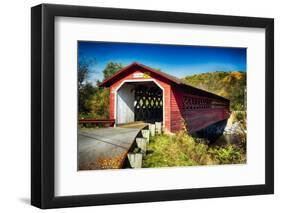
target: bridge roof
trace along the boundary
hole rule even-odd
[[[108,87],[118,80],[119,76],[123,74],[130,70],[134,67],[138,67],[161,77],[176,85],[180,87],[184,90],[186,89],[190,92],[192,92],[202,96],[205,96],[218,99],[229,102],[229,100],[223,97],[217,95],[213,93],[191,86],[187,84],[182,80],[176,77],[161,71],[152,68],[142,64],[135,62],[121,69],[113,75],[105,80],[99,84],[99,87]]]

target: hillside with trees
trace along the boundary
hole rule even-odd
[[[245,100],[246,82],[246,72],[228,72],[216,71],[218,72],[213,72],[198,74],[190,76],[183,78],[183,81],[188,84],[195,87],[211,92],[224,97],[230,100],[230,106],[231,110],[236,110],[240,111],[245,110],[246,106]]]

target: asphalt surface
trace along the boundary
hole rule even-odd
[[[124,127],[100,128],[91,129],[87,128],[83,128],[79,129],[78,134],[78,160],[79,170],[107,169],[121,168],[128,152],[134,141],[136,136],[143,127],[144,126],[131,126],[128,128]]]

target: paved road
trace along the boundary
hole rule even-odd
[[[107,169],[120,168],[125,160],[127,153],[133,143],[135,138],[139,132],[144,126],[142,125],[140,126],[131,126],[127,128],[126,127],[98,128],[94,129],[84,128],[80,129],[78,133],[78,152],[79,170],[100,169]]]

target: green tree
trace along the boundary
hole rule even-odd
[[[114,74],[118,71],[123,68],[123,65],[121,63],[109,62],[106,66],[104,70],[103,71],[103,75],[104,79],[103,80],[107,79],[108,78]]]
[[[108,119],[109,117],[109,89],[107,88],[98,88],[91,100],[91,107],[92,105],[91,115],[96,119]]]
[[[92,66],[94,62],[93,60],[82,60],[84,61],[80,61],[78,65],[78,84],[79,108],[79,114],[86,114],[90,112],[92,107],[91,106],[91,99],[97,89],[88,81],[90,73],[91,73],[90,66]]]
[[[96,119],[108,119],[109,117],[109,89],[107,88],[96,88],[93,95],[92,96],[90,102],[87,106],[91,106],[91,116]],[[107,79],[118,71],[123,68],[123,64],[113,62],[109,62],[103,71],[103,80]],[[101,83],[98,80],[97,84]]]

